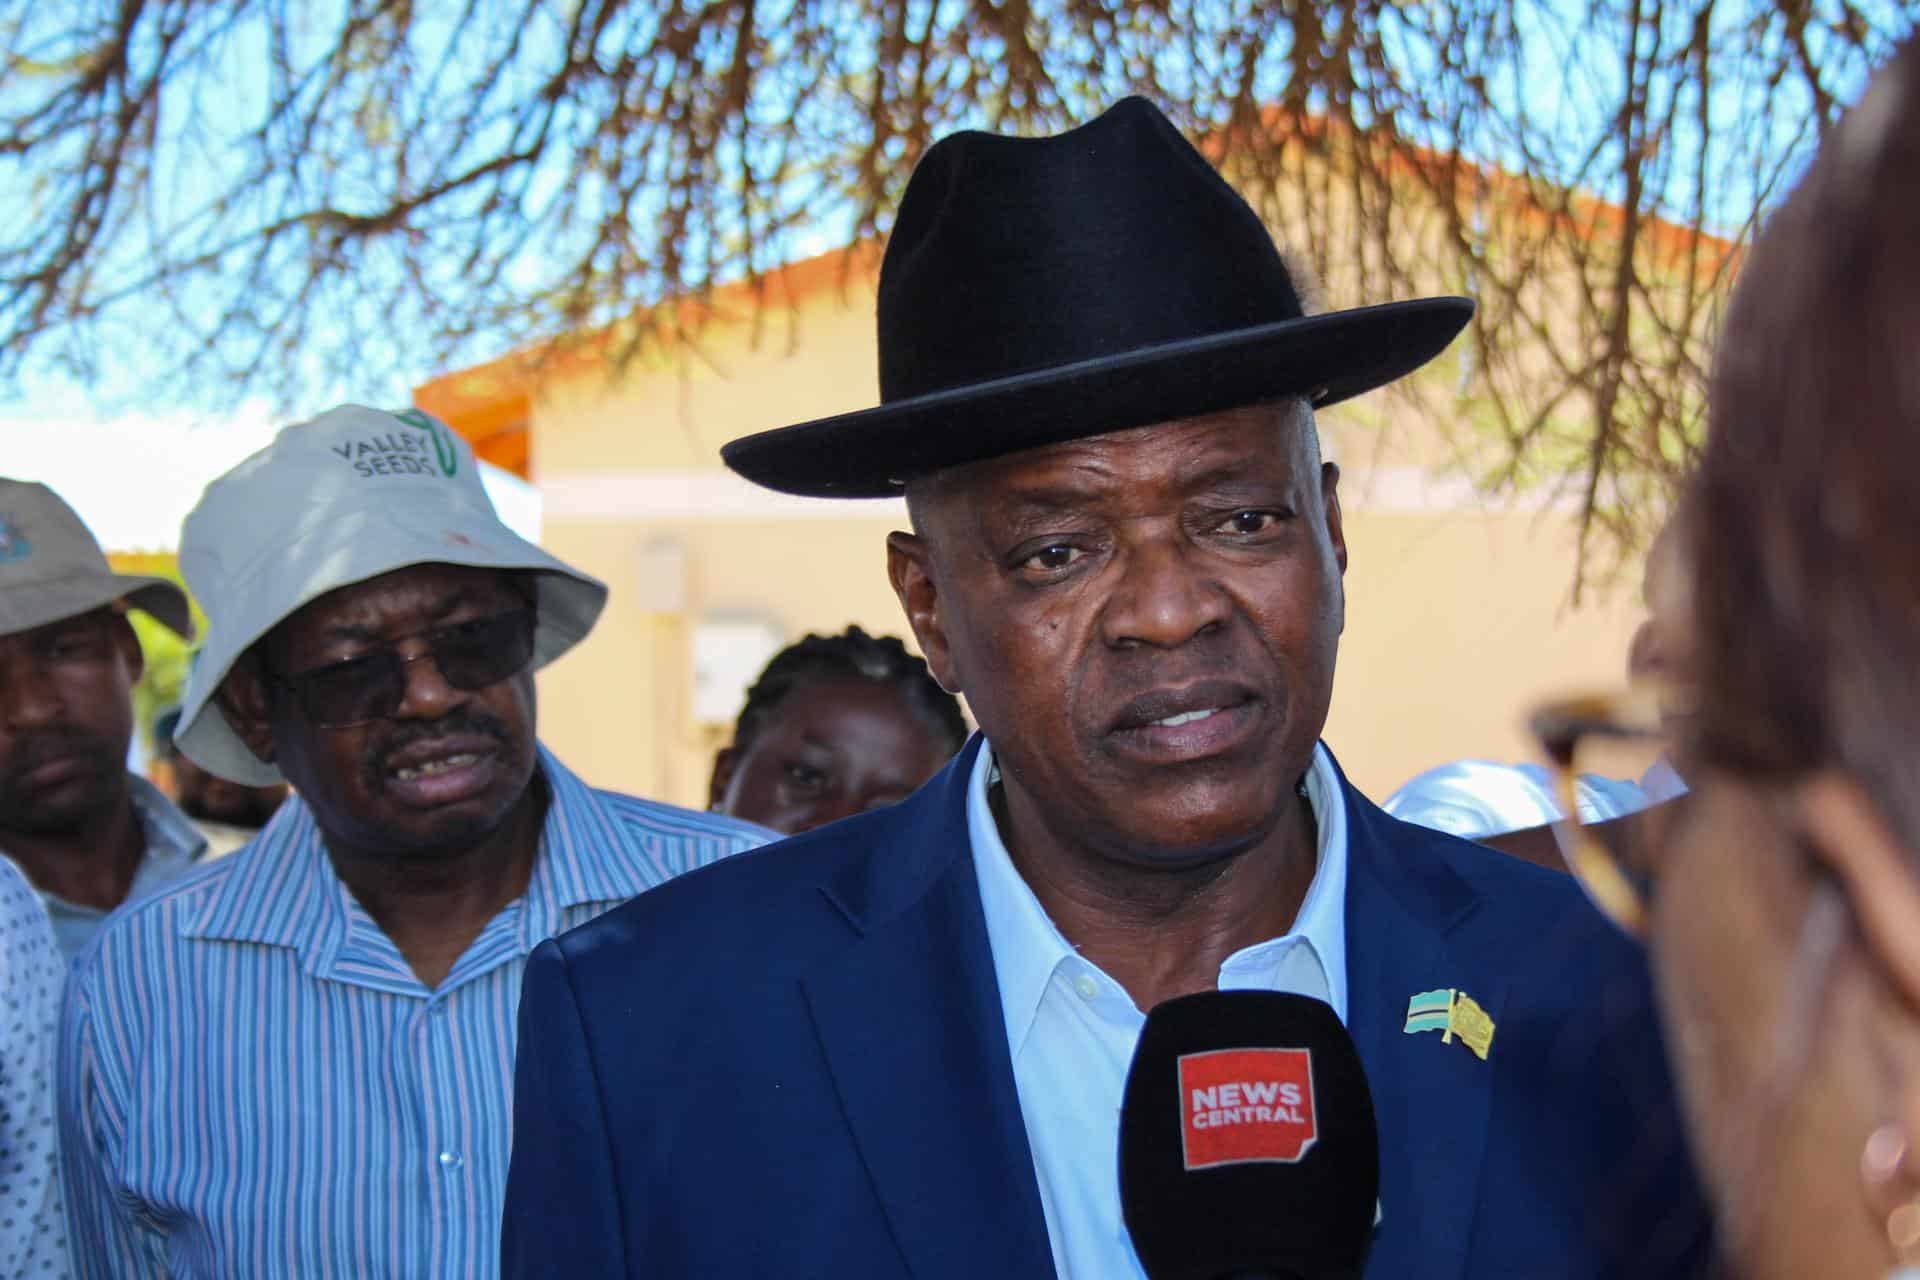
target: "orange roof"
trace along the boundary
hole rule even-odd
[[[638,313],[630,320],[577,336],[544,342],[475,366],[441,375],[414,389],[413,402],[463,435],[480,457],[524,478],[530,478],[530,429],[532,396],[542,379],[604,366],[608,350],[650,341],[669,345],[711,320],[750,319],[763,303],[783,297],[792,306],[826,288],[842,288],[852,279],[872,276],[878,265],[877,245],[864,241],[775,269],[753,278],[718,286],[702,297],[683,299],[668,317],[661,307]]]
[[[1499,209],[1516,213],[1533,225],[1554,221],[1584,240],[1622,232],[1628,212],[1620,205],[1576,190],[1564,195],[1564,209],[1541,198],[1544,185],[1496,166],[1478,164],[1461,156],[1400,139],[1385,140],[1390,150],[1388,176],[1416,176],[1438,188],[1451,176],[1467,186],[1463,194],[1472,194],[1477,185],[1496,198]],[[1696,271],[1708,276],[1727,265],[1738,265],[1739,246],[1733,241],[1650,214],[1640,215],[1637,228],[1664,266],[1694,260]],[[1287,128],[1297,137],[1314,140],[1355,139],[1378,144],[1381,137],[1322,115],[1296,113],[1275,105],[1261,112],[1261,127],[1271,132]],[[1201,140],[1200,149],[1217,163],[1227,150],[1227,140],[1217,136]]]

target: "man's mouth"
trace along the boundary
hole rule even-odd
[[[1121,753],[1154,763],[1170,764],[1205,758],[1237,748],[1258,723],[1263,700],[1252,690],[1234,680],[1204,680],[1181,686],[1152,690],[1131,700],[1113,721],[1108,738]]]
[[[0,779],[0,789],[31,793],[65,787],[78,780],[99,776],[106,772],[104,761],[113,759],[89,741],[72,734],[59,733],[23,742],[10,767]]]
[[[1153,726],[1168,727],[1176,727],[1207,719],[1219,713],[1224,708],[1218,707],[1210,707],[1202,709],[1175,714],[1151,722]]]
[[[397,767],[393,772],[393,776],[402,781],[407,781],[436,776],[478,762],[481,757],[477,752],[460,752],[442,758],[426,761],[418,765]]]
[[[401,803],[415,808],[432,808],[467,801],[489,792],[498,783],[502,744],[490,736],[466,731],[415,740],[384,757],[382,769],[384,787]]]

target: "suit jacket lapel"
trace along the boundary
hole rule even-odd
[[[982,1276],[1035,1280],[1053,1277],[1051,1252],[1018,1099],[965,823],[965,788],[978,747],[978,738],[934,783],[889,814],[886,829],[873,834],[871,857],[823,891],[858,935],[849,947],[803,978],[804,988],[848,1122],[910,1273],[921,1280],[975,1280]]]
[[[1381,1219],[1368,1268],[1368,1276],[1456,1277],[1466,1275],[1498,1043],[1484,1063],[1456,1038],[1447,1044],[1439,1032],[1404,1033],[1407,1004],[1412,995],[1438,988],[1456,988],[1471,996],[1497,1023],[1505,999],[1505,984],[1478,967],[1471,968],[1448,947],[1447,933],[1478,901],[1467,885],[1439,860],[1410,856],[1403,840],[1394,840],[1391,820],[1348,786],[1349,858],[1347,917],[1350,1027],[1371,1084],[1381,1147]]]

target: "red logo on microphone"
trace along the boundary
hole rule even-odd
[[[1178,1059],[1178,1069],[1184,1160],[1188,1171],[1242,1163],[1299,1161],[1317,1140],[1310,1052],[1304,1049],[1248,1048],[1187,1054]]]

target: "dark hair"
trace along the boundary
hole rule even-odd
[[[896,686],[910,704],[949,738],[951,750],[957,752],[970,732],[957,699],[934,682],[925,660],[909,652],[897,637],[872,637],[856,625],[839,635],[809,634],[772,657],[751,689],[735,725],[733,747],[744,752],[768,723],[777,705],[798,688],[835,679],[859,679]]]
[[[1909,38],[1850,113],[1825,139],[1809,171],[1757,242],[1728,314],[1713,374],[1709,441],[1687,507],[1700,646],[1700,750],[1708,761],[1752,775],[1781,779],[1833,767],[1859,780],[1905,840],[1920,849],[1920,677],[1920,390],[1920,246],[1913,223],[1920,204],[1920,40]]]

